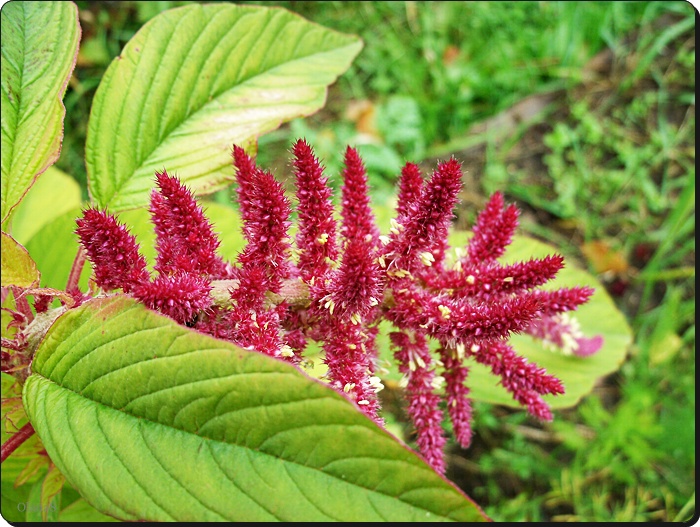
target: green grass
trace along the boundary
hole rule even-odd
[[[344,145],[357,144],[368,165],[376,198],[381,201],[393,193],[396,174],[406,160],[420,161],[452,154],[476,167],[469,192],[483,197],[498,189],[526,210],[522,228],[575,254],[606,284],[634,329],[635,341],[626,364],[574,409],[558,412],[551,424],[534,423],[524,413],[476,404],[475,443],[469,451],[453,450],[449,474],[497,521],[686,521],[695,513],[695,86],[694,9],[686,2],[669,2],[263,2],[292,9],[314,22],[362,37],[366,46],[352,67],[331,90],[326,108],[311,118],[297,120],[260,139],[260,164],[287,167],[291,140],[305,135],[333,174],[338,174]],[[90,100],[107,64],[140,25],[158,12],[183,2],[79,3],[84,34],[81,58],[66,95],[66,138],[58,166],[84,183],[83,148]],[[556,94],[539,118],[495,134],[474,132],[484,120],[503,113],[524,97]],[[584,258],[583,243],[604,240],[627,265],[615,271],[599,269],[595,260]],[[614,67],[598,75],[585,67],[599,51],[612,50]],[[365,100],[365,115],[375,119],[362,123],[347,109]],[[466,207],[462,213],[473,218],[474,209]]]

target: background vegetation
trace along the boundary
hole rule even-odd
[[[336,173],[346,144],[358,146],[370,169],[375,201],[391,204],[397,172],[406,160],[420,162],[429,170],[437,159],[454,155],[465,165],[467,181],[457,222],[467,229],[489,194],[498,189],[523,209],[522,229],[555,244],[603,281],[634,329],[635,342],[621,371],[603,381],[577,408],[557,412],[552,424],[537,423],[523,412],[477,404],[474,445],[468,450],[451,449],[449,475],[497,521],[686,521],[695,515],[695,11],[688,2],[653,2],[263,2],[288,8],[321,25],[361,36],[366,46],[348,73],[332,87],[326,109],[307,119],[295,121],[260,139],[259,161],[286,174],[291,141],[303,135],[313,144],[331,173]],[[58,167],[85,183],[84,153],[85,131],[92,97],[106,67],[140,26],[161,11],[187,2],[78,2],[83,36],[78,63],[66,95],[66,136]],[[213,199],[229,199],[225,192]]]

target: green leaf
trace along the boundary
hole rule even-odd
[[[81,215],[81,210],[76,208],[57,217],[40,228],[27,243],[26,247],[30,254],[36,258],[36,264],[41,272],[41,286],[62,290],[66,287],[68,278],[79,247],[77,235],[73,232],[76,227],[75,220]],[[88,262],[84,268],[79,282],[82,290],[86,290],[91,267]]]
[[[65,481],[65,478],[55,466],[51,466],[48,471],[41,486],[41,507],[42,521],[47,521],[48,514],[52,511],[54,512],[53,516],[57,518],[58,514],[58,504],[60,504],[60,494]],[[57,506],[52,507],[53,503]]]
[[[25,408],[49,455],[68,480],[99,511],[124,520],[229,521],[312,521],[321,520],[366,521],[485,520],[477,506],[418,456],[360,412],[345,397],[287,363],[187,329],[123,296],[95,299],[67,312],[51,327],[37,352],[22,394]]]
[[[156,170],[167,169],[198,193],[209,193],[224,187],[232,180],[231,153],[233,144],[252,146],[258,136],[293,118],[311,114],[324,105],[328,86],[347,69],[363,45],[358,38],[329,30],[282,9],[224,4],[186,6],[166,11],[149,21],[128,43],[106,72],[96,93],[89,122],[86,146],[86,161],[90,194],[97,205],[115,212],[146,205]]]
[[[1,184],[2,188],[0,221],[4,223],[13,208],[17,205],[38,176],[58,159],[62,139],[65,110],[62,99],[75,64],[80,37],[77,6],[71,2],[18,2],[8,2],[1,11],[2,50],[1,74],[2,96]]]
[[[119,521],[98,511],[87,502],[84,498],[80,498],[63,509],[59,512],[58,521],[71,523],[80,522],[116,522]]]
[[[11,481],[3,479],[0,484],[1,499],[0,504],[2,514],[2,518],[8,522],[26,522],[26,505],[31,487],[27,485],[17,488],[14,487]],[[5,469],[3,462],[2,470],[4,473]]]
[[[1,497],[0,502],[2,517],[8,521],[26,521],[26,506],[32,484],[46,472],[47,457],[37,454],[41,448],[37,437],[35,433],[2,462],[0,493]],[[15,433],[29,421],[21,404],[21,395],[22,387],[17,379],[2,371],[1,375],[2,397],[2,420],[0,424],[0,443],[4,443]]]
[[[582,397],[591,392],[598,380],[618,369],[624,361],[632,341],[632,331],[624,315],[619,311],[601,283],[587,272],[576,267],[570,258],[565,258],[565,268],[560,271],[555,279],[547,284],[543,289],[556,289],[561,287],[588,286],[595,288],[595,292],[589,301],[570,314],[576,317],[585,336],[592,337],[599,334],[604,338],[603,347],[595,354],[588,357],[566,356],[558,352],[544,348],[539,341],[525,335],[514,335],[510,341],[516,351],[562,381],[566,391],[563,395],[547,396],[543,398],[553,409],[570,407],[578,403]],[[516,407],[521,407],[504,388],[497,384],[498,380],[487,367],[471,362],[468,382],[472,399]],[[525,236],[516,236],[501,261],[507,263],[542,257],[560,252],[554,247]],[[454,233],[450,240],[453,247],[466,246],[467,233]]]
[[[62,476],[54,469],[52,472],[50,469],[45,478],[36,482],[32,487],[29,493],[26,505],[26,521],[31,522],[44,522],[49,521],[53,522],[57,521],[60,504],[60,491],[51,495],[45,494],[45,486],[54,487],[54,481],[57,475],[59,480]]]
[[[50,166],[42,175],[32,187],[13,213],[11,233],[16,240],[25,245],[37,231],[71,209],[80,208],[82,201],[81,191],[78,182],[67,174],[54,166]]]
[[[25,248],[14,240],[10,235],[2,231],[0,248],[1,256],[0,270],[1,276],[0,280],[3,286],[14,285],[27,288],[37,284],[39,280],[40,276],[35,263]]]
[[[21,472],[19,473],[14,481],[14,485],[18,487],[23,485],[37,476],[41,470],[46,470],[49,463],[47,456],[37,456],[29,458]]]

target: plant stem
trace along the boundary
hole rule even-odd
[[[1,337],[2,347],[16,351],[21,351],[27,346],[21,342],[19,342],[15,339],[10,339],[5,337]]]
[[[11,454],[23,443],[36,432],[30,422],[28,423],[15,433],[2,445],[1,450],[0,463],[5,461],[6,458]]]
[[[86,253],[82,246],[79,246],[78,251],[75,258],[67,281],[66,290],[71,295],[79,292],[79,281],[82,270],[86,260]]]
[[[10,286],[14,296],[15,300],[15,307],[21,314],[25,316],[26,322],[29,323],[34,319],[34,315],[27,299],[22,289],[16,286]]]

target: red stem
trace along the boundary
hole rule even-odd
[[[17,310],[25,316],[27,324],[31,322],[34,318],[34,315],[28,301],[26,297],[23,293],[22,289],[16,286],[10,286],[14,296],[15,300],[15,306]]]
[[[20,342],[15,339],[11,339],[4,337],[1,338],[2,347],[16,351],[20,351],[26,348],[26,343]]]
[[[68,279],[65,291],[72,295],[79,292],[79,279],[86,260],[86,254],[82,246],[79,246],[78,251],[74,260]]]
[[[2,462],[30,437],[33,435],[35,431],[31,423],[28,423],[10,437],[1,447],[1,456],[0,463]]]

